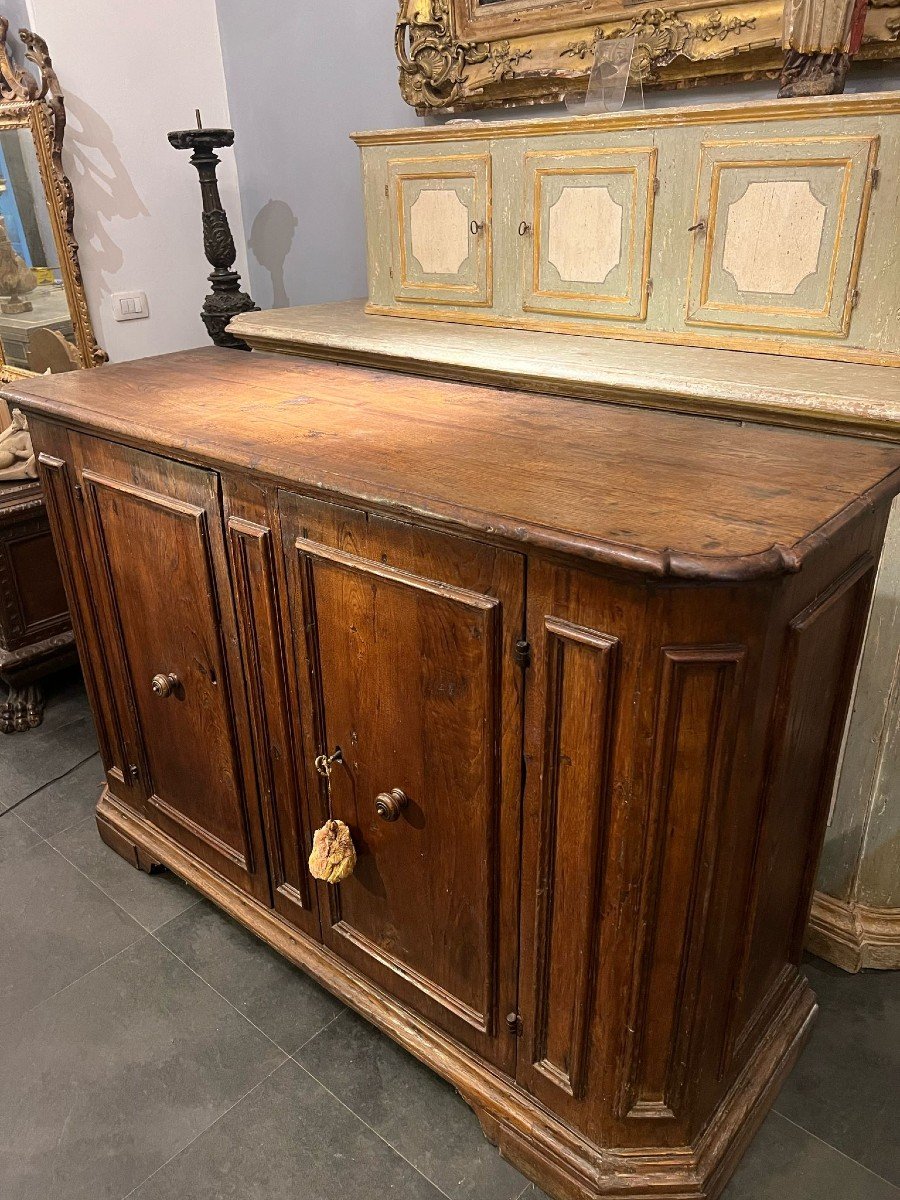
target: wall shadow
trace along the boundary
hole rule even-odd
[[[92,214],[87,223],[90,230],[88,247],[81,247],[86,258],[89,252],[92,267],[96,267],[101,276],[100,289],[104,294],[110,292],[109,279],[123,267],[124,254],[108,232],[113,219],[128,220],[151,215],[133,184],[115,144],[111,128],[95,109],[67,89],[65,96],[67,120],[64,148],[65,168],[72,183],[79,222],[84,227],[86,214]]]
[[[284,269],[286,260],[291,248],[298,223],[298,219],[288,204],[279,200],[269,200],[259,211],[253,221],[248,244],[258,262],[270,275],[273,289],[272,308],[288,307],[291,303],[286,290]]]

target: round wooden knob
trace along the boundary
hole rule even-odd
[[[388,792],[377,794],[375,801],[375,806],[378,816],[384,820],[392,822],[397,820],[400,816],[402,811],[408,806],[409,801],[407,796],[399,787]]]
[[[152,678],[151,687],[154,694],[160,698],[167,698],[171,696],[177,688],[179,682],[177,676],[172,673],[167,674],[159,673]]]

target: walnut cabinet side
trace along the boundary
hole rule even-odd
[[[502,1152],[554,1197],[716,1197],[792,1065],[816,1009],[799,964],[829,792],[887,513],[886,501],[862,506],[811,553],[802,572],[741,579],[659,578],[392,516],[347,497],[315,498],[252,472],[187,462],[74,431],[34,413],[31,421],[107,773],[97,816],[102,837],[139,867],[169,866],[442,1074],[463,1093]],[[360,859],[354,875],[336,888],[314,883],[305,867],[312,831],[330,811],[350,825]],[[399,788],[409,802],[394,822],[379,816],[375,796]],[[314,758],[342,748],[328,781],[315,771]]]

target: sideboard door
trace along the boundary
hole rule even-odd
[[[394,240],[391,270],[395,300],[420,303],[460,306],[489,306],[492,302],[492,236],[491,155],[486,154],[391,160],[388,167],[388,185],[394,230]]]
[[[143,762],[136,764],[145,797],[146,813],[158,827],[233,883],[268,903],[269,890],[253,774],[242,767],[252,756],[239,742],[247,723],[237,715],[245,710],[223,535],[216,474],[85,437],[72,438],[92,546],[89,561],[105,627],[103,634],[121,704],[134,712]]]
[[[652,147],[526,152],[519,170],[524,188],[523,218],[518,227],[523,292],[522,307],[525,312],[592,317],[609,320],[643,321],[647,313],[657,151]]]
[[[879,145],[878,136],[846,136],[763,141],[708,141],[702,145],[691,237],[687,323],[743,331],[766,330],[788,335],[847,336],[857,300],[856,287]]]
[[[359,856],[354,875],[338,886],[319,885],[324,940],[329,947],[397,999],[508,1072],[514,1071],[516,1038],[505,1017],[516,1008],[522,672],[515,658],[516,641],[522,636],[524,571],[521,556],[463,539],[284,494],[280,499],[285,549],[291,575],[294,638],[311,721],[307,761],[310,795],[318,795],[321,820],[330,815],[348,824]],[[327,781],[315,772],[314,757],[341,747]],[[387,797],[387,815],[379,815],[379,797]]]

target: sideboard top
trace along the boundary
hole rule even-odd
[[[359,146],[421,142],[442,142],[483,138],[502,139],[545,136],[566,133],[586,133],[694,125],[710,126],[751,121],[755,123],[812,118],[889,114],[900,112],[900,91],[887,91],[835,96],[743,101],[734,103],[665,107],[576,116],[544,117],[490,121],[463,119],[441,124],[359,132],[350,135]]]
[[[257,349],[422,374],[429,376],[592,400],[806,427],[900,442],[900,372],[897,368],[786,357],[756,352],[648,343],[636,348],[635,343],[613,338],[430,322],[367,314],[362,300],[240,313],[228,328]]]
[[[757,578],[799,569],[809,552],[865,508],[900,492],[900,445],[493,388],[335,363],[208,348],[16,383],[3,390],[10,403],[75,428],[211,467],[233,468],[322,497],[349,500],[398,517],[414,517],[510,544],[525,544],[655,576],[709,579]]]

